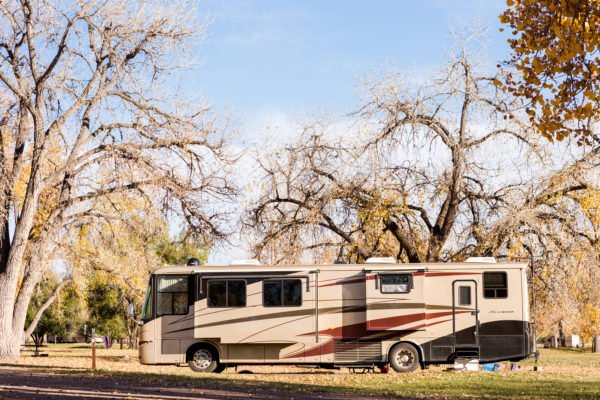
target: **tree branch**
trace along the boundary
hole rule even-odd
[[[58,284],[51,295],[44,303],[36,312],[31,322],[27,328],[24,333],[24,338],[28,338],[32,334],[36,328],[44,312],[50,307],[57,297],[63,287],[71,281],[70,277],[69,279],[64,280]]]

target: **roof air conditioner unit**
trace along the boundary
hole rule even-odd
[[[497,262],[495,258],[493,257],[470,257],[465,261],[468,263],[495,263]]]
[[[364,262],[367,264],[396,264],[395,258],[391,257],[370,257]]]
[[[233,260],[230,264],[230,266],[235,266],[233,265],[240,266],[249,265],[254,266],[261,265],[261,263],[256,259],[241,259],[237,260]]]

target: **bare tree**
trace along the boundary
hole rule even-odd
[[[18,356],[27,307],[33,290],[51,259],[51,255],[70,225],[86,219],[105,217],[106,206],[118,194],[133,194],[144,203],[181,216],[185,223],[211,240],[223,239],[222,210],[210,207],[211,201],[230,198],[235,191],[227,179],[227,169],[231,159],[226,155],[224,129],[205,107],[185,104],[167,89],[191,39],[202,33],[203,25],[194,26],[193,9],[187,2],[165,3],[157,1],[96,0],[82,3],[38,0],[10,0],[0,3],[0,157],[0,328],[0,360]]]
[[[255,237],[255,252],[262,257],[274,241],[287,237],[287,251],[297,258],[323,248],[336,249],[335,253],[359,262],[372,255],[393,255],[399,260],[414,262],[460,260],[472,255],[517,255],[542,246],[541,242],[556,240],[557,229],[566,229],[565,241],[586,236],[580,228],[583,216],[577,194],[598,186],[592,175],[599,151],[592,151],[581,160],[557,172],[544,172],[543,179],[535,175],[553,165],[546,148],[538,144],[516,101],[496,89],[496,76],[486,74],[462,50],[437,77],[419,85],[395,74],[367,85],[367,95],[364,106],[353,115],[355,131],[332,138],[331,130],[322,124],[306,126],[297,142],[268,154],[258,153],[257,160],[263,175],[262,189],[247,214],[245,224]],[[291,255],[281,252],[277,262],[287,262]]]

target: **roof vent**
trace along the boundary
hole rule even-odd
[[[253,266],[261,265],[261,263],[256,259],[240,259],[238,260],[233,260],[230,264],[230,266],[234,266],[235,265],[239,266],[250,265],[255,265]]]
[[[188,266],[200,266],[201,264],[199,259],[195,258],[189,258],[186,264]]]
[[[367,264],[396,264],[395,258],[391,257],[370,257],[364,262]]]
[[[495,258],[493,257],[470,257],[465,261],[468,263],[495,263],[497,262]]]

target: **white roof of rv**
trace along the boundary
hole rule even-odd
[[[179,274],[202,273],[227,273],[231,272],[238,273],[302,272],[309,272],[335,270],[353,270],[357,271],[378,270],[405,270],[409,271],[416,270],[467,270],[496,269],[521,268],[527,267],[527,263],[522,263],[504,262],[492,264],[488,262],[470,262],[468,263],[397,263],[391,264],[387,263],[375,264],[347,264],[291,265],[236,265],[232,266],[228,265],[208,265],[196,266],[174,265],[166,265],[153,271],[153,274]]]
[[[496,259],[493,257],[470,257],[464,262],[471,263],[497,263]]]
[[[396,260],[392,257],[369,257],[365,262],[365,264],[396,264]]]
[[[244,265],[255,265],[253,266],[261,265],[261,263],[256,259],[240,259],[236,260],[233,260],[230,264],[230,266],[239,265],[239,266]]]

